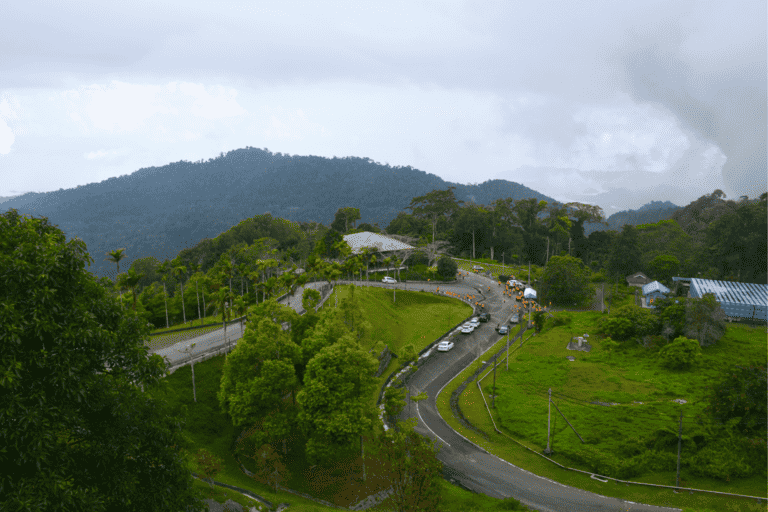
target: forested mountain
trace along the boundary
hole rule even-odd
[[[609,230],[620,231],[623,225],[627,224],[635,226],[645,224],[655,223],[661,220],[666,220],[672,218],[672,214],[681,208],[668,201],[663,202],[659,201],[653,201],[650,203],[646,204],[635,210],[629,210],[617,212],[608,217],[607,221],[607,226],[599,223],[586,223],[584,227],[584,232],[585,236],[589,236],[593,231],[604,231]]]
[[[385,226],[417,196],[433,190],[454,186],[457,199],[485,203],[500,198],[533,198],[554,202],[551,198],[517,183],[496,180],[477,185],[465,185],[446,182],[437,176],[409,167],[393,167],[358,157],[332,158],[286,155],[248,147],[221,154],[218,158],[194,162],[182,161],[159,167],[143,168],[131,174],[71,189],[44,193],[28,193],[1,203],[0,211],[16,208],[19,214],[48,217],[51,223],[59,226],[70,239],[76,236],[84,241],[95,262],[87,269],[98,276],[114,276],[115,264],[103,260],[106,253],[117,248],[126,248],[125,264],[143,257],[174,258],[182,249],[195,247],[204,238],[213,238],[245,219],[268,212],[274,216],[297,222],[319,222],[329,226],[338,208],[349,206],[359,207],[362,222]]]

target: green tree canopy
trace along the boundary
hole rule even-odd
[[[190,508],[203,511],[203,504],[196,499],[188,456],[189,443],[183,434],[181,420],[170,415],[164,403],[152,399],[151,392],[168,370],[159,355],[149,356],[143,342],[150,329],[133,310],[123,310],[117,300],[84,268],[93,261],[81,239],[66,240],[64,233],[45,219],[25,218],[12,210],[0,216],[0,364],[4,370],[0,385],[0,506],[3,510],[174,511]],[[146,394],[136,386],[148,387]]]
[[[674,256],[660,254],[648,263],[648,270],[654,277],[657,280],[666,286],[671,287],[672,285],[672,277],[678,275],[680,264],[679,260]]]
[[[547,264],[541,282],[539,292],[542,298],[555,304],[573,304],[584,305],[589,303],[593,299],[595,291],[589,279],[590,273],[580,260],[574,257],[566,256],[553,256]]]
[[[306,453],[311,463],[330,463],[356,446],[360,436],[372,432],[377,418],[377,410],[370,400],[371,393],[375,388],[375,381],[372,377],[379,366],[373,357],[351,340],[343,339],[337,343],[321,349],[307,365],[303,389],[297,394],[297,401],[301,406],[298,417],[302,430],[308,437]]]
[[[706,293],[703,297],[686,301],[686,330],[685,335],[690,338],[698,340],[701,346],[704,347],[714,344],[721,339],[725,332],[726,328],[726,316],[720,304],[716,299],[714,293]]]

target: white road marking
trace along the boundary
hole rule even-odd
[[[421,421],[433,435],[434,435],[442,442],[446,445],[450,447],[450,445],[437,435],[426,423],[420,415],[419,409],[419,405],[417,402],[416,407],[418,416]]]

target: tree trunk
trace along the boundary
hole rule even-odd
[[[194,363],[193,361],[191,365],[192,373],[193,395],[194,402],[196,403],[196,395],[195,380],[194,367]]]
[[[360,439],[361,449],[362,469],[363,475],[363,479],[364,483],[366,480],[366,475],[365,460],[364,446],[363,437],[361,434]]]
[[[201,326],[203,325],[200,310],[200,306],[199,301],[200,303],[199,296],[198,283],[196,280],[196,292],[197,302],[198,308],[199,318],[201,322]]]
[[[165,281],[164,284],[164,296],[165,306],[166,316],[167,328],[169,328],[168,312],[167,307],[167,294],[165,285]]]
[[[473,227],[473,242],[472,255],[472,259],[476,259],[475,246],[475,230]]]
[[[183,289],[183,283],[180,283],[182,299],[183,316],[184,324],[186,324],[185,307]]]
[[[545,266],[548,262],[549,256],[549,237],[547,237],[547,246],[546,255],[546,259]]]

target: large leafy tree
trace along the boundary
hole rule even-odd
[[[556,304],[573,304],[586,305],[591,301],[594,295],[594,289],[589,280],[590,273],[580,260],[574,257],[566,256],[554,256],[548,262],[541,281],[541,296]]]
[[[764,440],[767,420],[766,407],[768,400],[768,377],[765,366],[753,364],[748,366],[736,366],[725,375],[722,380],[713,386],[706,386],[710,391],[708,398],[708,406],[703,413],[723,424],[735,418],[740,418],[737,430],[748,435],[757,434]]]
[[[622,230],[613,246],[608,263],[608,270],[613,278],[617,280],[623,279],[628,275],[641,269],[641,255],[638,243],[638,233],[634,226],[625,224],[622,228]]]
[[[471,245],[471,258],[476,259],[476,246],[479,244],[483,248],[487,245],[489,218],[489,212],[482,206],[471,203],[460,209],[453,223],[453,234],[451,238],[451,242],[454,246],[463,248]]]
[[[222,411],[230,416],[234,425],[242,428],[256,424],[262,426],[263,437],[260,442],[267,440],[271,442],[286,438],[290,433],[295,422],[296,410],[284,401],[283,397],[289,393],[294,393],[299,384],[294,365],[300,363],[301,357],[300,349],[281,328],[280,324],[267,317],[259,316],[260,320],[253,328],[249,327],[238,345],[225,362],[218,397]]]
[[[432,244],[435,240],[435,234],[438,218],[443,217],[448,218],[459,210],[459,206],[464,201],[457,201],[453,191],[456,187],[449,187],[446,191],[434,190],[424,195],[413,198],[408,208],[416,217],[428,220],[432,225]]]
[[[339,232],[347,233],[350,228],[349,226],[351,222],[354,228],[356,221],[361,219],[359,208],[349,207],[342,207],[337,210],[334,221],[331,225],[331,228]]]
[[[378,363],[368,352],[360,348],[349,333],[336,343],[320,350],[308,363],[304,377],[304,386],[296,398],[301,407],[297,420],[307,437],[306,454],[311,463],[327,464],[337,460],[340,455],[349,453],[361,436],[372,432],[378,415],[374,404],[370,403],[370,396],[375,387],[375,381],[372,377],[378,368]]]
[[[738,206],[735,211],[724,214],[706,227],[704,247],[722,277],[731,280],[746,282],[766,283],[766,270],[768,262],[767,237],[768,224],[765,200],[754,203],[744,203]]]
[[[502,222],[506,222],[511,228],[517,228],[522,232],[523,242],[523,254],[528,261],[537,262],[543,264],[546,258],[545,249],[546,244],[545,227],[537,215],[546,209],[547,202],[542,200],[537,202],[535,198],[531,198],[515,201],[509,198],[495,202],[495,207],[498,211],[499,218]]]
[[[690,338],[698,340],[701,347],[705,347],[714,344],[721,339],[725,332],[726,328],[726,316],[720,304],[713,293],[706,293],[699,299],[695,299],[687,301],[686,306],[686,328],[685,335]]]
[[[550,254],[549,250],[550,238],[552,243],[553,254],[559,254],[559,250],[562,242],[568,239],[571,231],[572,223],[569,217],[568,208],[564,205],[554,203],[547,208],[549,215],[545,222],[548,231],[548,236],[547,263],[549,260]]]
[[[142,342],[149,333],[149,326],[133,311],[123,310],[116,300],[84,267],[94,262],[79,238],[67,242],[64,234],[44,218],[25,218],[12,210],[0,216],[0,365],[3,369],[0,393],[0,509],[19,511],[77,510],[100,511],[152,511],[203,510],[203,504],[196,499],[186,450],[190,446],[183,434],[180,420],[170,415],[164,403],[149,396],[167,370],[159,355],[149,356]],[[146,394],[136,386],[148,387]]]
[[[399,429],[390,429],[381,436],[377,451],[386,462],[389,472],[389,480],[392,486],[392,500],[397,512],[414,512],[426,510],[439,510],[442,502],[441,487],[442,471],[443,463],[437,458],[440,448],[436,442],[414,431],[415,419],[397,424]]]
[[[648,263],[648,270],[654,277],[657,280],[666,286],[672,286],[672,278],[678,275],[680,267],[680,262],[675,256],[660,254]]]

